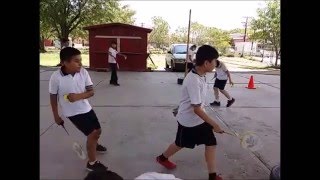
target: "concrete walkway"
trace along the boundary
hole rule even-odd
[[[143,73],[133,72],[119,72],[119,79],[120,87],[109,86],[110,73],[89,71],[95,86],[95,96],[90,101],[101,123],[102,128],[101,143],[107,146],[109,152],[97,157],[108,166],[110,170],[117,172],[125,179],[132,179],[145,172],[152,171],[170,173],[181,179],[207,179],[207,173],[203,145],[192,150],[185,149],[175,155],[172,159],[178,166],[176,170],[168,171],[155,162],[155,157],[164,151],[169,144],[174,141],[177,125],[176,121],[172,114],[172,108],[178,104],[181,86],[176,83],[178,77],[182,77],[184,73],[158,72],[147,72]],[[220,108],[206,107],[207,111],[212,117],[216,117],[223,128],[240,133],[249,130],[256,132],[263,139],[264,146],[261,150],[254,152],[241,148],[239,140],[233,136],[217,134],[217,157],[218,171],[224,179],[268,179],[270,167],[280,162],[280,77],[271,75],[254,75],[257,90],[249,90],[245,88],[251,74],[239,73],[233,73],[234,88],[227,85],[227,89],[236,100],[235,104],[230,108],[225,108],[226,102],[225,97],[221,97],[222,103]],[[72,141],[66,134],[63,129],[57,126],[54,122],[49,101],[48,88],[49,78],[53,71],[49,69],[40,69],[40,179],[83,179],[87,173],[85,169],[86,161],[79,160],[72,150]],[[65,124],[73,138],[84,145],[86,138],[66,119]],[[209,88],[214,84],[210,80],[214,74],[208,74]],[[207,104],[213,101],[213,94],[209,94],[207,98]]]

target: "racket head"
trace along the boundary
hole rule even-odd
[[[240,136],[240,143],[242,148],[248,149],[252,151],[256,151],[260,150],[263,146],[262,140],[261,139],[258,135],[251,131],[248,131],[244,133]]]
[[[86,154],[83,149],[81,145],[76,142],[73,142],[72,148],[73,150],[77,155],[80,159],[85,160],[87,158]]]

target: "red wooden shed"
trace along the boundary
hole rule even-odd
[[[89,31],[89,59],[90,69],[97,70],[105,70],[109,68],[108,61],[108,50],[111,45],[112,40],[113,41],[117,42],[117,51],[128,56],[126,60],[121,56],[118,56],[119,70],[126,71],[147,71],[147,56],[148,58],[147,49],[147,41],[148,34],[153,30],[145,28],[126,24],[118,23],[110,23],[108,24],[103,24],[90,26],[83,28]]]

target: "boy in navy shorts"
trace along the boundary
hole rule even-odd
[[[230,73],[227,68],[225,64],[222,61],[218,60],[217,59],[217,64],[215,69],[216,71],[214,76],[215,80],[214,86],[213,90],[214,90],[215,101],[211,103],[210,104],[210,105],[215,106],[220,106],[219,94],[219,90],[227,99],[228,97],[227,105],[225,106],[230,107],[235,101],[235,99],[231,97],[229,93],[224,89],[228,79],[229,79],[230,86],[231,85],[233,85],[233,82],[232,82]]]
[[[196,146],[204,144],[205,146],[205,157],[207,165],[209,177],[209,180],[223,180],[220,176],[216,174],[216,148],[217,142],[213,131],[217,133],[225,133],[223,131],[213,118],[209,117],[205,111],[205,101],[207,88],[206,77],[206,73],[212,71],[216,65],[216,61],[219,55],[216,49],[208,45],[203,45],[198,50],[196,56],[195,67],[188,73],[183,82],[182,89],[182,95],[177,115],[178,125],[175,142],[170,145],[165,152],[156,158],[157,162],[168,169],[172,169],[176,168],[176,165],[168,159],[183,148],[188,148],[192,149]]]
[[[97,117],[90,104],[89,103],[88,99],[94,95],[93,86],[90,76],[87,70],[82,67],[81,60],[81,52],[74,48],[70,47],[66,47],[60,51],[60,60],[61,68],[60,68],[52,74],[49,83],[50,101],[55,122],[59,125],[63,125],[64,122],[58,113],[58,102],[62,112],[61,114],[69,119],[83,134],[87,136],[87,145],[88,159],[87,168],[89,171],[98,170],[104,170],[108,168],[105,166],[96,159],[96,152],[106,152],[106,148],[98,143],[101,132],[101,127]]]

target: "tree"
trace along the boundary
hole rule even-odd
[[[108,10],[103,12],[95,19],[87,19],[76,28],[71,34],[74,37],[87,38],[88,36],[88,31],[84,31],[82,27],[93,25],[105,23],[122,23],[134,25],[135,19],[132,17],[137,13],[133,10],[127,5],[121,6],[119,2],[114,0],[108,0],[110,1],[106,1],[105,5]]]
[[[169,42],[169,27],[170,29],[168,22],[161,18],[163,17],[158,17],[154,16],[153,18],[152,16],[153,26],[153,30],[150,34],[149,37],[150,42],[154,43],[157,45],[155,46],[159,48],[163,45],[168,46]]]
[[[40,46],[40,52],[46,52],[44,44],[44,40],[50,38],[52,35],[52,28],[47,24],[45,20],[40,19],[40,34],[39,34],[40,36],[39,41],[40,39],[39,46],[40,44],[39,48]]]
[[[230,40],[231,42],[231,38],[229,32],[227,31],[222,30],[217,28],[211,27],[209,27],[207,33],[207,37],[209,37],[209,39],[208,43],[213,45],[215,47],[222,53],[226,53],[227,49],[231,47]]]
[[[193,22],[191,23],[190,32],[190,42],[194,44],[204,44],[209,41],[208,40],[207,36],[206,36],[208,32],[208,28],[205,26],[197,22]]]
[[[135,20],[131,19],[135,12],[130,10],[126,7],[128,6],[120,7],[118,0],[57,0],[40,0],[40,12],[42,12],[40,15],[40,19],[45,19],[48,24],[53,30],[55,34],[60,40],[64,39],[68,39],[70,34],[74,32],[74,35],[83,36],[86,32],[81,28],[84,26],[102,23],[113,22],[118,21],[127,22],[131,22]]]
[[[47,16],[44,16],[44,13],[43,8],[40,8],[40,24],[39,22],[40,28],[40,39],[39,37],[40,43],[40,52],[46,52],[44,44],[44,40],[47,39],[51,38],[49,37],[54,37],[54,31],[52,27],[51,27]]]
[[[258,18],[253,20],[251,24],[252,29],[256,31],[255,32],[252,36],[251,38],[257,40],[263,41],[267,41],[267,43],[271,43],[272,46],[276,54],[276,59],[275,64],[277,67],[278,63],[278,59],[280,51],[280,3],[278,0],[275,0],[267,2],[267,7],[260,9],[260,7],[257,11],[258,15]]]
[[[181,27],[179,26],[175,31],[172,35],[171,33],[170,40],[170,42],[171,44],[176,43],[187,43],[187,38],[188,28],[186,27]]]

